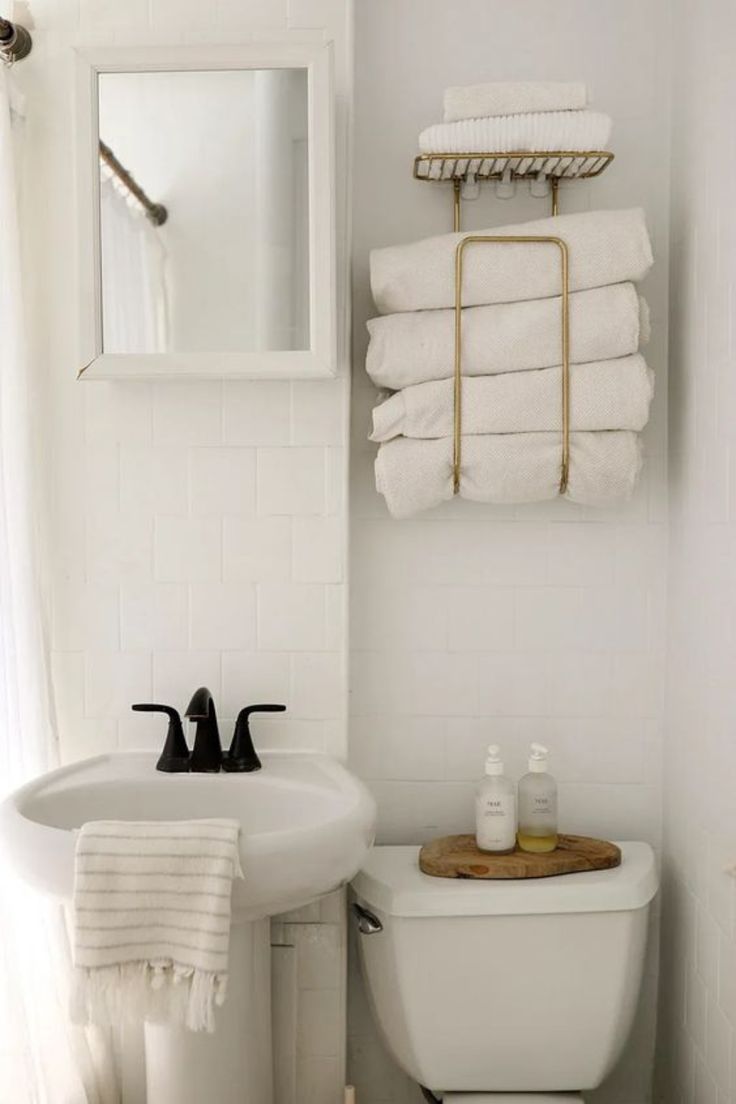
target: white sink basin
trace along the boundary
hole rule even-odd
[[[168,774],[155,771],[157,754],[145,752],[114,753],[84,760],[49,773],[19,789],[0,804],[0,845],[22,878],[46,894],[69,901],[73,894],[75,833],[87,820],[165,820],[232,817],[241,823],[240,854],[244,877],[235,881],[233,893],[234,922],[230,932],[228,999],[217,1012],[216,1033],[206,1036],[159,1024],[145,1025],[145,1098],[148,1104],[199,1104],[207,1098],[221,1104],[273,1104],[271,1031],[270,916],[302,905],[348,882],[362,866],[373,841],[376,807],[364,785],[334,759],[317,752],[261,751],[262,771],[249,774]]]
[[[141,820],[234,817],[242,826],[240,848],[244,879],[235,882],[233,904],[238,919],[253,920],[295,908],[349,881],[360,868],[373,841],[375,805],[364,785],[334,759],[319,753],[291,751],[261,751],[263,770],[250,774],[167,774],[155,771],[156,754],[144,752],[113,753],[84,760],[48,773],[18,790],[0,805],[0,842],[21,877],[49,895],[69,900],[73,894],[75,831],[85,822],[97,819]]]

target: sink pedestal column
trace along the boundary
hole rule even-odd
[[[228,993],[226,1003],[216,1010],[216,1031],[211,1035],[148,1024],[145,1030],[147,1102],[152,1104],[273,1104],[272,1071],[270,935],[270,920],[264,919],[253,922],[234,923],[231,930]]]

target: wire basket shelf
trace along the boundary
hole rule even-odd
[[[607,151],[549,151],[542,153],[527,152],[502,153],[480,152],[456,153],[436,153],[420,154],[415,158],[413,174],[416,179],[434,182],[479,180],[530,179],[545,177],[556,179],[586,179],[599,176],[613,161],[614,154]]]

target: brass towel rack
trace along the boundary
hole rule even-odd
[[[569,256],[567,244],[560,238],[554,236],[524,235],[505,236],[469,234],[463,237],[456,247],[455,258],[454,374],[453,461],[453,494],[459,494],[462,457],[462,294],[463,262],[467,247],[476,244],[539,244],[556,246],[559,250],[561,270],[561,347],[562,379],[562,443],[559,494],[564,495],[568,487],[570,460],[570,432],[569,311]]]
[[[609,151],[553,151],[542,153],[518,151],[504,154],[485,152],[454,154],[421,154],[415,158],[413,176],[421,181],[453,183],[453,222],[455,233],[461,229],[461,200],[463,183],[472,180],[514,181],[524,179],[546,179],[550,184],[553,217],[559,213],[559,185],[561,180],[593,178],[601,174],[615,158]],[[569,325],[569,253],[567,245],[561,238],[551,235],[504,235],[467,234],[458,242],[455,253],[453,433],[453,493],[459,494],[462,461],[462,291],[465,253],[470,245],[528,244],[553,246],[559,252],[561,287],[561,357],[562,373],[561,396],[561,451],[559,493],[564,496],[568,486],[570,470],[570,348]]]

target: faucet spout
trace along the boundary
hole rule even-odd
[[[222,751],[214,701],[211,692],[205,687],[200,687],[193,695],[185,713],[186,717],[196,722],[195,739],[188,767],[191,772],[219,772],[222,764]]]

